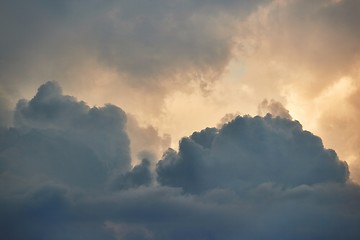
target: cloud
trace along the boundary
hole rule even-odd
[[[321,139],[308,132],[303,130],[299,122],[281,118],[273,118],[270,114],[263,117],[238,117],[218,130],[213,128],[208,128],[194,134],[188,138],[184,138],[180,141],[179,153],[169,149],[157,166],[158,181],[165,185],[183,188],[187,192],[200,192],[219,187],[224,188],[239,189],[250,184],[251,186],[269,182],[281,185],[295,187],[303,184],[310,185],[329,182],[346,183],[349,173],[347,164],[339,160],[334,150],[324,149]]]
[[[117,189],[126,189],[140,186],[145,185],[143,186],[148,186],[152,181],[153,176],[152,175],[150,167],[150,162],[148,159],[144,158],[139,165],[137,165],[130,171],[123,175],[118,176],[117,179],[114,180],[113,187]]]
[[[354,73],[353,68],[358,61],[358,55],[360,50],[358,40],[360,36],[360,32],[353,24],[359,20],[358,12],[360,7],[359,1],[353,0],[345,0],[336,2],[328,0],[322,0],[315,3],[311,3],[303,0],[288,0],[284,1],[274,1],[265,7],[253,12],[253,15],[248,19],[249,35],[257,44],[256,55],[261,58],[271,59],[271,61],[288,68],[287,72],[290,75],[304,72],[314,76],[316,80],[305,84],[310,92],[317,92],[323,87],[333,83],[333,81],[345,75]],[[305,81],[304,76],[290,80],[293,81]],[[285,79],[284,82],[288,81],[291,79]]]
[[[357,148],[359,141],[350,136],[357,123],[349,116],[346,123],[341,123],[330,113],[317,109],[304,110],[324,91],[341,77],[349,75],[358,83],[359,32],[357,28],[359,3],[353,0],[334,1],[324,0],[312,3],[302,0],[280,1],[191,1],[154,1],[150,4],[143,0],[134,2],[124,1],[63,1],[59,3],[50,3],[38,0],[30,2],[18,0],[9,2],[2,2],[0,8],[0,26],[3,36],[0,40],[1,51],[0,68],[0,91],[10,109],[19,98],[29,98],[35,87],[45,80],[52,79],[59,81],[69,94],[79,96],[91,105],[102,105],[107,102],[117,104],[147,124],[155,125],[161,134],[166,132],[168,119],[163,115],[166,101],[175,97],[170,93],[192,90],[199,87],[207,91],[216,88],[211,82],[227,73],[232,62],[239,60],[239,72],[225,90],[220,92],[221,102],[213,109],[224,109],[228,112],[236,112],[238,107],[254,114],[258,102],[265,98],[285,101],[294,118],[301,120],[305,127],[323,137],[327,146],[337,149],[343,159],[359,159]],[[310,124],[336,126],[340,129],[349,128],[345,142],[333,140],[331,136],[340,136],[336,128],[317,129],[309,128]],[[347,115],[357,115],[359,111],[356,101],[345,99],[336,104],[352,109]],[[306,120],[306,116],[315,110],[324,116],[318,119]],[[301,100],[293,105],[293,95],[301,95]],[[184,130],[172,130],[174,135],[185,135]],[[8,117],[2,117],[3,126],[12,121]],[[211,124],[192,126],[191,131]],[[239,90],[240,85],[249,90],[247,94]],[[5,112],[0,116],[9,116],[7,109],[3,108]],[[306,111],[299,116],[298,111]],[[183,103],[185,96],[178,101]]]
[[[179,151],[167,150],[153,172],[154,158],[145,151],[161,152],[167,140],[153,127],[143,128],[117,106],[92,107],[70,96],[64,96],[58,84],[51,82],[40,87],[36,96],[29,101],[20,100],[13,112],[12,106],[19,96],[28,98],[34,86],[47,79],[56,79],[73,95],[86,97],[87,102],[102,104],[114,99],[128,110],[142,116],[142,120],[151,118],[150,113],[160,116],[162,103],[169,92],[185,90],[194,81],[207,91],[209,83],[223,75],[235,54],[242,64],[240,74],[228,83],[233,92],[232,104],[253,103],[265,98],[285,100],[293,117],[301,120],[307,130],[312,122],[327,146],[335,147],[342,159],[359,159],[358,121],[359,115],[359,0],[323,0],[315,2],[300,0],[270,1],[176,1],[105,1],[101,0],[48,2],[40,0],[30,1],[13,0],[0,2],[0,99],[0,237],[6,239],[260,239],[359,239],[360,193],[359,186],[351,181],[346,163],[341,161],[333,150],[325,149],[321,139],[301,127],[278,102],[264,101],[260,107],[261,113],[269,112],[275,117],[239,117],[221,127],[203,129],[180,141]],[[225,108],[230,89],[220,90],[221,101],[212,109]],[[141,162],[133,167],[131,156],[139,152]],[[183,116],[189,119],[189,108],[185,106]],[[350,79],[343,89],[343,76]],[[215,102],[204,98],[206,104]],[[193,110],[202,113],[200,106]],[[247,98],[237,97],[246,93]]]
[[[359,236],[357,225],[359,218],[359,208],[357,203],[360,196],[359,186],[349,185],[326,185],[302,186],[286,189],[269,184],[265,184],[252,189],[249,194],[240,196],[230,190],[215,189],[200,195],[184,195],[178,189],[159,187],[132,189],[114,194],[93,195],[89,194],[81,196],[54,190],[40,190],[31,194],[26,198],[16,202],[1,202],[1,217],[4,228],[1,236],[9,236],[8,239],[36,239],[40,238],[55,239],[100,239],[168,239],[237,239],[241,237],[247,239],[279,238],[286,239],[305,239],[314,237],[318,239],[337,239],[343,237],[356,240]],[[21,231],[17,231],[21,225],[25,226]],[[12,216],[5,221],[4,217]]]
[[[148,159],[144,161],[130,172],[131,168],[130,147],[130,141],[125,129],[126,121],[126,114],[120,108],[109,104],[103,107],[89,107],[85,102],[77,101],[74,97],[63,95],[60,86],[54,82],[48,82],[40,86],[37,93],[30,101],[24,100],[19,101],[14,112],[14,127],[1,129],[0,138],[2,143],[0,156],[3,181],[14,187],[18,184],[22,187],[42,182],[52,182],[80,188],[108,188],[119,175],[125,174],[125,181],[133,184],[140,185],[148,180],[149,176],[142,180],[142,173],[149,174],[145,171],[149,165]]]
[[[0,127],[6,126],[5,127],[11,126],[10,125],[11,121],[11,117],[12,113],[9,106],[7,99],[3,97],[0,97]]]
[[[170,146],[171,139],[170,135],[166,134],[160,137],[159,131],[154,127],[150,125],[145,127],[141,126],[138,122],[135,117],[130,114],[127,114],[126,131],[129,136],[131,140],[130,147],[131,147],[132,157],[133,161],[140,157],[140,160],[145,154],[147,159],[154,161],[161,156],[162,152]],[[148,156],[150,152],[153,156]]]
[[[351,99],[358,99],[359,79],[359,57],[360,47],[359,43],[360,31],[354,24],[359,21],[359,1],[349,0],[334,1],[328,0],[322,0],[315,3],[302,0],[287,0],[285,1],[275,1],[254,11],[243,26],[241,32],[248,33],[239,36],[239,42],[245,47],[241,48],[247,53],[242,60],[246,69],[246,73],[242,80],[254,90],[259,98],[278,99],[286,104],[293,117],[301,121],[305,128],[322,137],[326,146],[330,148],[336,148],[340,157],[348,162],[350,167],[353,171],[352,178],[359,181],[359,176],[358,172],[360,155],[358,149],[359,141],[352,132],[358,131],[359,105]],[[350,88],[335,89],[344,84],[344,79],[351,79]]]
[[[126,130],[127,115],[120,108],[109,104],[103,107],[91,107],[71,96],[64,95],[56,82],[48,82],[40,86],[36,94],[30,101],[20,100],[15,109],[14,126],[0,129],[0,237],[6,239],[48,239],[53,240],[102,239],[106,240],[123,239],[180,239],[276,239],[358,239],[360,235],[358,224],[360,220],[360,187],[349,179],[349,171],[346,163],[340,160],[334,150],[325,149],[320,138],[303,129],[299,122],[269,114],[264,117],[239,116],[218,128],[206,128],[180,140],[178,151],[168,149],[153,171],[151,155],[142,154],[142,163],[131,167],[130,142]]]
[[[114,232],[118,240],[125,239],[153,239],[152,237],[152,233],[146,228],[140,225],[122,224],[118,224],[110,222],[105,222],[105,227],[110,230]]]
[[[94,62],[95,68],[114,69],[118,72],[117,82],[150,90],[171,89],[168,83],[181,82],[179,86],[183,85],[185,77],[197,74],[211,78],[221,75],[232,55],[234,31],[238,20],[244,19],[250,11],[256,8],[258,4],[269,1],[224,1],[220,3],[213,1],[183,1],[173,0],[169,1],[157,0],[150,3],[143,0],[134,2],[124,1],[65,1],[58,3],[49,3],[42,1],[35,1],[31,3],[20,0],[1,4],[1,27],[4,37],[0,40],[1,52],[4,60],[1,62],[0,69],[3,73],[1,78],[2,87],[8,91],[16,84],[40,83],[38,79],[55,79],[70,86],[76,83],[71,83],[78,73],[82,73],[81,66],[90,67],[89,59]],[[86,82],[94,84],[89,78]],[[22,73],[18,74],[20,68]],[[178,75],[182,76],[179,80]]]
[[[265,115],[268,113],[276,117],[278,116],[279,117],[289,119],[291,120],[292,118],[287,109],[279,102],[272,99],[271,98],[270,102],[266,99],[265,99],[259,104],[258,109],[259,116],[260,115]]]

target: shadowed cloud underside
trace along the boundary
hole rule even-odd
[[[349,180],[349,171],[346,163],[338,159],[334,150],[325,149],[320,138],[303,129],[299,122],[269,114],[264,117],[239,116],[218,128],[207,128],[182,139],[179,144],[179,151],[168,149],[159,162],[145,154],[139,165],[131,166],[130,152],[131,142],[128,137],[126,113],[117,106],[91,107],[71,96],[63,95],[58,83],[49,82],[39,87],[37,94],[29,101],[20,99],[15,110],[14,127],[0,129],[0,214],[1,238],[22,240],[41,239],[103,239],[107,240],[160,239],[275,239],[358,239],[360,235],[358,224],[360,220],[360,187]]]

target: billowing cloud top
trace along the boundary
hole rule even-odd
[[[349,171],[345,162],[339,160],[335,152],[324,148],[320,138],[302,129],[299,122],[269,115],[262,117],[240,116],[220,128],[207,128],[181,140],[178,152],[169,148],[153,169],[151,159],[144,158],[139,165],[131,167],[129,150],[130,144],[126,129],[126,114],[118,107],[111,105],[92,108],[70,96],[63,95],[59,86],[52,81],[40,86],[36,95],[30,101],[20,100],[15,110],[14,127],[0,129],[0,238],[5,239],[75,239],[127,239],[288,239],[359,239],[360,233],[358,226],[360,219],[360,187],[348,180]]]
[[[153,125],[162,134],[170,133],[176,141],[182,136],[204,127],[215,125],[215,121],[229,112],[256,113],[256,106],[263,98],[280,100],[290,111],[293,117],[300,120],[305,128],[323,137],[326,146],[337,149],[339,155],[353,170],[352,179],[360,181],[359,153],[360,139],[354,132],[359,132],[358,121],[360,114],[359,100],[360,32],[357,24],[360,20],[360,0],[320,0],[316,1],[300,0],[225,0],[221,1],[207,0],[117,0],[82,0],[74,1],[14,0],[0,2],[0,126],[11,126],[11,111],[19,98],[30,98],[33,91],[47,79],[53,79],[61,83],[68,92],[84,99],[90,104],[100,106],[108,102],[120,105],[126,112],[135,116],[140,124]],[[187,110],[186,105],[190,98],[198,116],[196,121],[170,121]],[[286,112],[274,103],[264,103],[260,110],[278,111],[285,116]]]
[[[182,187],[185,191],[196,192],[216,188],[227,188],[238,189],[251,183],[251,186],[269,182],[285,186],[314,185],[312,184],[331,182],[345,183],[349,174],[347,164],[340,161],[333,150],[324,149],[321,139],[306,131],[302,131],[302,126],[297,122],[268,115],[264,117],[238,117],[218,130],[214,128],[208,128],[194,133],[188,138],[183,138],[180,143],[178,154],[171,150],[166,152],[163,159],[159,162],[157,170],[160,183],[176,187]]]
[[[48,82],[39,88],[37,93],[31,101],[20,100],[16,107],[14,117],[14,128],[2,131],[1,137],[6,144],[2,148],[3,163],[7,166],[6,170],[9,174],[16,173],[21,173],[27,182],[38,181],[52,181],[66,183],[72,186],[92,187],[109,180],[107,177],[128,171],[131,164],[129,148],[129,139],[125,131],[126,117],[125,113],[118,107],[111,105],[99,108],[95,107],[91,108],[83,102],[78,102],[74,97],[62,95],[60,86],[54,82]]]

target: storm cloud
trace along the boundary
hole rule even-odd
[[[193,0],[119,1],[103,0],[73,1],[13,0],[0,3],[0,95],[0,125],[11,126],[11,111],[19,98],[31,98],[33,92],[42,82],[53,79],[61,83],[68,93],[83,98],[88,104],[101,106],[108,102],[119,105],[145,125],[151,125],[162,134],[169,133],[177,138],[207,126],[214,126],[216,121],[226,113],[242,110],[244,114],[256,114],[257,104],[265,98],[280,100],[295,119],[300,119],[305,128],[323,137],[326,146],[337,149],[338,154],[353,168],[353,179],[359,181],[359,138],[352,133],[358,131],[359,105],[359,30],[358,26],[360,3],[355,0],[320,0],[315,2],[303,0],[259,0],[255,1],[233,0],[219,1],[207,0]],[[187,123],[177,127],[186,121],[172,122],[179,110],[173,110],[173,106],[180,108],[194,95],[193,101],[198,101],[198,120]],[[348,83],[345,87],[338,89],[345,78]],[[307,117],[315,112],[317,116]]]
[[[229,0],[224,1],[202,0],[109,1],[105,0],[73,1],[14,0],[0,2],[0,238],[12,240],[46,239],[53,240],[102,239],[106,240],[173,239],[233,240],[242,239],[345,239],[360,240],[360,187],[356,181],[356,163],[359,159],[359,75],[360,1],[352,0],[307,0],[257,1]],[[251,106],[262,116],[237,116],[229,114],[218,127],[200,122],[199,118],[211,119],[216,111],[249,113]],[[180,139],[178,148],[164,150],[170,143],[170,135],[162,135],[172,127],[187,136]],[[65,94],[57,82],[42,83],[49,79],[56,79],[70,95]],[[306,130],[310,127],[320,135],[323,139]],[[80,95],[86,102],[74,98]],[[257,105],[264,98],[282,101],[265,100]],[[34,97],[33,92],[41,84]]]
[[[223,188],[240,189],[245,185],[258,185],[264,183],[271,183],[293,187],[303,185],[311,185],[319,183],[346,183],[349,173],[347,164],[339,160],[334,150],[324,149],[321,139],[308,132],[303,130],[301,125],[297,122],[282,118],[274,118],[269,114],[264,117],[238,117],[218,130],[213,128],[208,128],[194,134],[188,138],[183,138],[180,142],[178,154],[173,150],[169,150],[165,153],[164,157],[158,164],[157,172],[159,182],[169,186],[180,187],[189,192],[197,192],[215,188]]]
[[[125,130],[126,120],[126,114],[120,108],[109,104],[103,107],[90,107],[81,101],[77,101],[74,97],[63,95],[60,86],[55,82],[48,82],[39,87],[37,94],[30,101],[24,100],[19,101],[14,112],[14,127],[2,129],[0,134],[1,142],[1,165],[3,170],[2,177],[4,182],[15,180],[12,184],[23,183],[30,184],[49,182],[59,184],[65,184],[73,187],[90,188],[104,188],[120,174],[124,174],[131,170],[130,141]]]
[[[179,150],[168,149],[154,167],[145,154],[140,164],[132,167],[129,150],[130,142],[126,132],[126,113],[116,106],[90,107],[84,102],[63,94],[60,86],[52,81],[40,86],[37,93],[30,101],[20,100],[15,110],[14,127],[0,129],[0,213],[1,239],[112,239],[230,239],[340,239],[358,239],[360,235],[358,224],[360,220],[360,187],[349,180],[349,171],[346,163],[340,160],[334,150],[325,149],[320,138],[303,129],[299,122],[269,114],[264,117],[240,116],[218,128],[207,128],[182,139],[179,144]]]

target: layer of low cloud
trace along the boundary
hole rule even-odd
[[[239,116],[220,128],[207,128],[182,139],[178,151],[170,149],[166,151],[154,170],[149,155],[144,154],[140,164],[131,167],[130,143],[126,130],[126,113],[116,106],[90,107],[85,103],[63,94],[59,85],[51,81],[39,87],[37,94],[30,101],[20,100],[15,110],[14,127],[0,129],[0,213],[1,239],[103,239],[107,240],[126,239],[262,239],[266,238],[283,239],[358,239],[360,235],[358,224],[360,220],[360,187],[349,179],[349,171],[346,163],[340,160],[334,150],[325,149],[320,138],[303,129],[299,122],[284,118],[267,115],[263,117]]]

